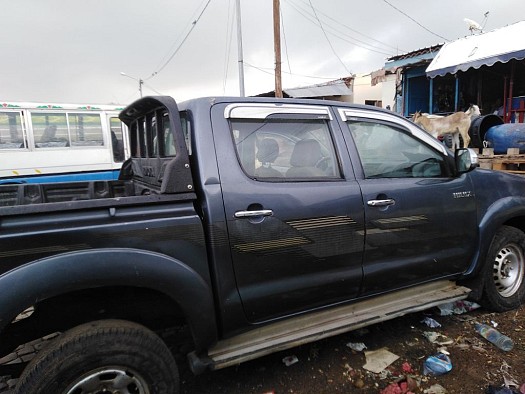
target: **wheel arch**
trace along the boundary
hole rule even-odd
[[[475,255],[469,268],[465,273],[465,277],[471,277],[477,275],[483,267],[485,263],[485,258],[489,250],[493,239],[498,229],[504,226],[508,226],[515,227],[525,232],[525,197],[512,196],[500,199],[488,207],[482,214],[479,221],[479,243],[476,255]]]
[[[181,261],[158,253],[135,249],[127,249],[111,248],[70,252],[37,260],[14,269],[0,276],[0,317],[0,330],[13,331],[16,324],[9,324],[23,311],[30,307],[51,300],[65,299],[71,295],[93,291],[103,292],[110,289],[136,289],[139,294],[151,294],[170,301],[166,303],[166,307],[177,306],[182,312],[191,332],[195,348],[200,351],[217,340],[217,331],[212,292],[209,284],[195,271]]]

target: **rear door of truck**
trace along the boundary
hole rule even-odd
[[[212,109],[213,128],[236,282],[245,312],[250,321],[256,322],[344,301],[356,297],[361,286],[364,239],[363,203],[359,186],[355,180],[348,152],[339,148],[344,146],[341,132],[328,107],[316,105],[250,103],[228,104],[216,104]]]

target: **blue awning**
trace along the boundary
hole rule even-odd
[[[459,71],[465,71],[471,68],[477,69],[484,65],[491,66],[497,62],[505,63],[513,59],[520,60],[525,59],[525,21],[522,21],[511,25],[482,34],[468,36],[446,44],[441,49],[426,70],[426,75],[432,78],[439,76],[443,76],[449,73],[454,74]]]

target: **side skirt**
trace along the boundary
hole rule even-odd
[[[423,310],[445,303],[467,298],[470,289],[449,281],[438,281],[378,296],[351,304],[288,319],[261,327],[228,339],[220,341],[208,351],[208,355],[211,360],[209,367],[214,370],[234,365],[272,353],[339,334],[398,317],[410,313]]]

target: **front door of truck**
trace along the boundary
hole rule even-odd
[[[340,130],[334,133],[331,113],[327,107],[299,105],[278,105],[269,104],[251,105],[233,104],[227,107],[214,106],[214,136],[236,283],[246,315],[250,321],[256,322],[344,301],[357,296],[362,281],[363,226],[363,209],[360,189],[354,178],[349,158],[337,149],[343,142]]]
[[[463,272],[467,269],[476,249],[477,240],[476,207],[473,189],[468,175],[454,176],[450,158],[439,143],[423,132],[417,139],[417,130],[411,131],[409,122],[385,114],[382,119],[369,119],[366,114],[348,110],[340,112],[346,121],[345,137],[351,137],[351,147],[355,147],[356,166],[362,165],[362,174],[358,177],[363,195],[365,209],[366,235],[364,263],[363,295],[381,292]]]

